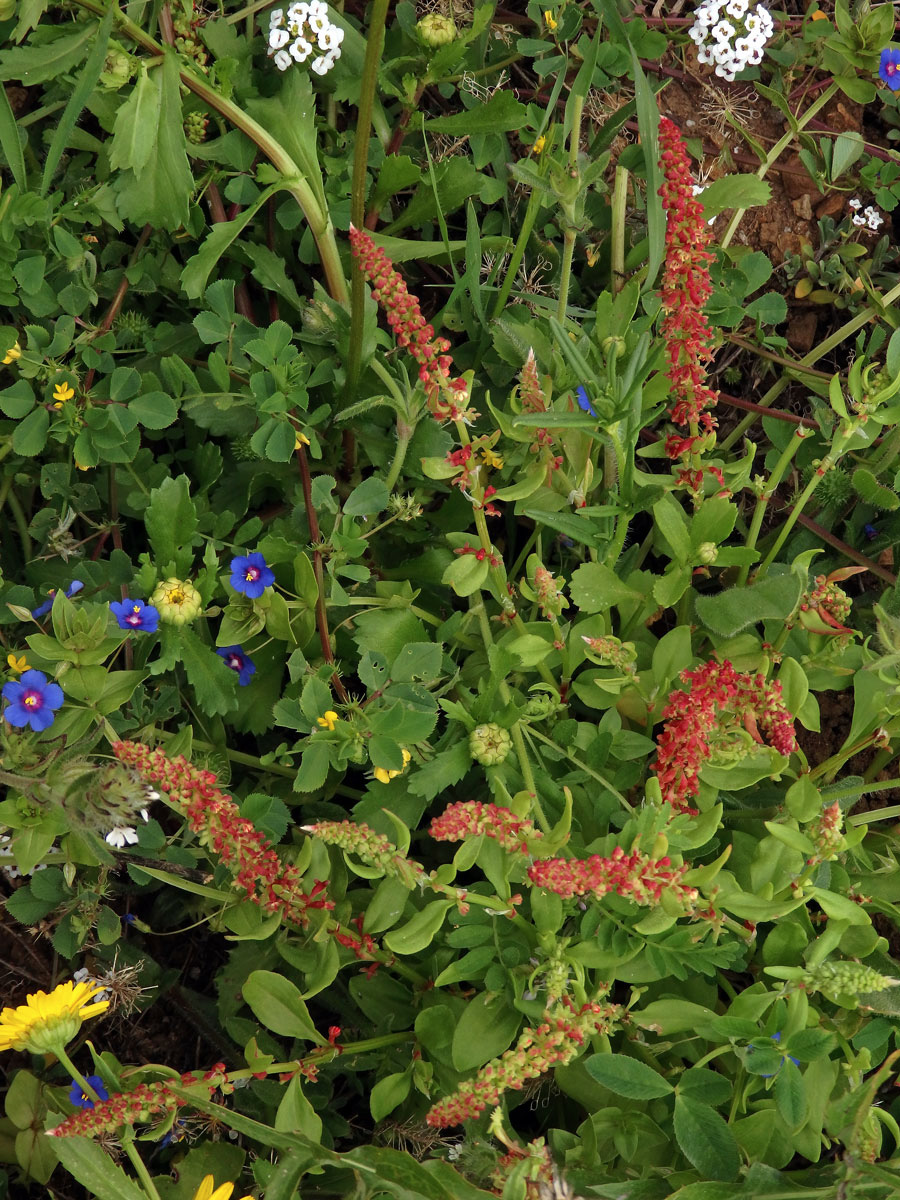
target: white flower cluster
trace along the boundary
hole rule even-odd
[[[715,66],[715,75],[732,82],[738,72],[751,65],[758,65],[762,60],[764,47],[774,32],[774,22],[767,9],[761,4],[751,5],[750,0],[704,0],[695,10],[695,21],[688,34],[698,46],[700,62]]]
[[[344,37],[344,30],[329,20],[327,4],[320,0],[290,4],[286,11],[278,8],[271,11],[268,39],[270,56],[274,55],[275,65],[282,71],[286,70],[295,62],[302,65],[317,50],[323,52],[314,57],[310,65],[313,72],[323,76],[332,68],[341,54],[340,47]]]
[[[854,225],[860,227],[867,227],[871,232],[876,232],[884,222],[884,218],[874,206],[866,206],[863,210],[861,199],[855,198],[848,202],[848,206],[853,210],[851,218]]]

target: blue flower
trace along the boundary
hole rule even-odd
[[[230,567],[231,573],[230,583],[234,590],[253,599],[259,598],[267,587],[273,583],[275,578],[274,572],[267,566],[261,553],[255,552],[245,556],[238,556],[232,559]]]
[[[19,680],[6,683],[2,689],[2,697],[9,702],[3,713],[4,718],[13,726],[21,728],[29,725],[34,732],[43,731],[54,723],[54,711],[62,705],[64,699],[62,689],[55,683],[49,682],[45,673],[31,668],[23,674]]]
[[[48,593],[48,599],[30,613],[34,619],[40,619],[51,610],[56,593],[56,589],[51,589]],[[66,597],[70,598],[82,590],[84,585],[81,581],[75,580],[70,584],[65,593]]]
[[[140,631],[152,633],[157,631],[159,620],[159,610],[153,606],[145,604],[143,600],[133,600],[126,598],[118,602],[110,602],[110,609],[115,617],[120,628],[127,631]]]
[[[900,90],[900,50],[885,48],[881,53],[879,68],[879,75],[882,81],[886,83],[890,90],[895,91]]]
[[[592,416],[596,417],[597,414],[592,405],[590,399],[586,390],[583,386],[579,386],[576,390],[576,398],[580,409]]]
[[[94,1100],[84,1091],[80,1082],[73,1080],[69,1095],[69,1101],[73,1106],[84,1109],[94,1109]],[[100,1077],[96,1075],[87,1075],[84,1080],[94,1090],[101,1101],[108,1100],[109,1094]]]
[[[256,671],[255,665],[246,654],[244,654],[240,646],[232,646],[217,649],[216,654],[223,658],[228,667],[238,673],[240,686],[246,686]]]

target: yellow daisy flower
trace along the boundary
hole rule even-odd
[[[55,384],[53,393],[54,405],[55,408],[61,408],[64,403],[73,398],[75,394],[74,390],[67,381]]]
[[[334,730],[336,723],[339,719],[338,714],[330,709],[321,717],[317,718],[317,722],[319,726],[330,731]]]
[[[392,779],[401,774],[403,769],[407,766],[411,759],[411,754],[407,749],[403,748],[402,753],[404,768],[390,770],[379,767],[374,769],[373,774],[374,778],[379,782],[386,784]]]
[[[4,358],[2,360],[2,365],[8,365],[17,360],[21,357],[21,349],[17,341],[6,353]]]
[[[94,981],[77,982],[70,980],[58,986],[49,994],[41,990],[26,997],[26,1004],[13,1008],[4,1008],[0,1014],[0,1050],[26,1050],[36,1054],[57,1052],[76,1036],[84,1020],[99,1015],[109,1008],[109,1000],[90,1002],[93,997],[105,989]]]
[[[10,669],[16,674],[20,674],[30,669],[29,664],[24,656],[18,658],[12,653],[7,656],[7,663]]]
[[[214,1175],[206,1175],[202,1181],[192,1200],[231,1200],[235,1184],[231,1182],[225,1183],[215,1187]],[[245,1196],[241,1200],[252,1200],[251,1196]]]

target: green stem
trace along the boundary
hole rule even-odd
[[[611,208],[611,287],[614,295],[620,292],[625,282],[625,227],[626,207],[629,173],[626,167],[616,166]]]
[[[398,438],[396,450],[385,482],[389,492],[393,491],[406,457],[409,446],[416,427],[411,427],[398,418],[397,427]]]
[[[557,311],[557,318],[561,323],[566,319],[568,296],[571,280],[571,271],[577,233],[575,218],[575,202],[563,204],[564,225],[564,242]],[[568,167],[570,178],[576,182],[578,178],[578,158],[584,101],[584,97],[576,94],[572,96],[572,124],[569,134],[569,158]]]
[[[856,431],[853,426],[838,433],[831,451],[821,461],[820,465],[815,471],[810,481],[794,505],[787,519],[782,525],[774,542],[757,572],[757,577],[762,579],[786,540],[820,481],[844,454],[853,435]]]
[[[857,314],[797,362],[797,368],[809,367],[873,319],[881,315],[880,311],[874,307],[867,307]],[[718,445],[719,452],[724,453],[737,443],[758,418],[758,414],[752,413],[742,420],[731,433]],[[758,402],[761,407],[770,407],[787,386],[790,381],[788,377],[782,375]],[[900,282],[881,297],[879,309],[883,310],[900,297]]]
[[[505,278],[496,299],[491,319],[496,320],[503,311],[507,302],[518,271],[524,258],[525,253],[541,204],[541,194],[535,189],[530,194],[524,217],[517,240],[508,264]]]
[[[358,104],[351,189],[351,222],[359,229],[364,229],[369,141],[377,80],[377,73],[383,50],[385,26],[389,0],[373,0],[366,40],[366,49],[360,87],[360,98]],[[354,269],[351,280],[351,318],[347,372],[347,392],[351,400],[355,397],[360,373],[364,332],[365,278],[361,270]]]
[[[809,433],[800,425],[778,460],[767,482],[760,491],[746,540],[746,547],[754,551],[768,504],[775,492],[799,447]],[[749,573],[749,564],[744,564],[740,569],[736,585],[740,587],[745,586]]]
[[[530,793],[534,810],[543,832],[549,834],[551,827],[541,806],[536,783],[522,733],[521,723],[517,721],[509,730],[526,790]],[[471,596],[470,601],[470,608],[477,618],[482,635],[486,653],[489,653],[493,644],[493,636],[482,596]],[[501,680],[498,687],[498,692],[502,703],[507,707],[511,701],[511,693],[505,680]]]
[[[10,490],[6,496],[6,502],[11,512],[18,531],[22,547],[23,557],[26,562],[30,562],[33,551],[33,543],[28,531],[28,524],[22,507],[14,490]]]
[[[792,123],[792,127],[773,146],[756,172],[758,178],[763,179],[783,151],[787,148],[797,135],[833,97],[838,90],[838,84],[833,82],[825,90],[813,103],[803,116]],[[743,208],[735,211],[721,242],[722,249],[727,248],[734,236],[742,218],[747,209]]]

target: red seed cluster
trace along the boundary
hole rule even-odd
[[[442,815],[433,819],[430,828],[430,835],[437,841],[461,841],[468,837],[484,835],[494,839],[506,850],[515,852],[528,853],[528,841],[539,840],[542,836],[529,820],[519,818],[506,807],[474,801],[451,804]]]
[[[108,1100],[95,1103],[92,1108],[81,1109],[47,1132],[51,1137],[96,1136],[105,1133],[113,1133],[123,1126],[132,1126],[138,1123],[152,1123],[170,1115],[191,1102],[172,1093],[173,1079],[148,1084],[142,1083],[130,1092],[112,1094]],[[228,1082],[225,1064],[218,1063],[206,1073],[190,1072],[182,1075],[174,1085],[183,1088],[195,1088],[202,1083],[201,1094],[208,1098],[219,1087]]]
[[[711,738],[743,727],[757,744],[766,745],[760,731],[768,736],[768,744],[787,756],[797,748],[793,720],[784,703],[780,682],[767,683],[761,675],[753,676],[737,672],[729,661],[719,662],[713,660],[695,670],[682,672],[681,680],[690,690],[672,692],[663,711],[664,729],[658,740],[658,758],[652,769],[658,776],[664,800],[678,811],[693,813],[687,801],[699,791],[699,770],[712,755]]]
[[[351,225],[349,235],[352,253],[358,259],[360,267],[373,286],[373,295],[385,311],[387,319],[398,345],[408,350],[419,365],[419,377],[424,386],[430,410],[438,420],[459,419],[464,411],[468,387],[462,378],[450,379],[453,360],[449,354],[450,344],[445,338],[435,336],[434,328],[424,320],[418,299],[409,292],[405,282],[383,251],[376,246],[368,233]]]
[[[620,1006],[590,1003],[577,1010],[565,999],[542,1024],[523,1033],[515,1046],[480,1069],[474,1078],[461,1084],[453,1094],[433,1106],[426,1117],[427,1124],[436,1128],[450,1127],[478,1117],[488,1106],[494,1106],[505,1091],[522,1089],[527,1081],[538,1077],[556,1065],[569,1063],[578,1055],[587,1037],[608,1033],[621,1012]]]
[[[717,423],[708,409],[716,405],[718,393],[705,385],[706,364],[712,356],[712,332],[702,309],[712,290],[708,265],[715,257],[707,248],[712,238],[701,206],[694,196],[689,155],[677,127],[668,118],[661,118],[659,128],[663,182],[659,190],[666,213],[665,258],[660,296],[664,317],[661,330],[664,342],[673,404],[669,414],[673,423],[687,428],[688,434],[673,434],[667,439],[666,450],[671,459],[686,459]],[[691,471],[685,465],[683,481],[696,490],[697,470]],[[721,483],[721,474],[716,468],[715,472]]]
[[[697,889],[681,884],[682,877],[691,868],[687,865],[672,867],[670,858],[652,859],[647,855],[635,850],[628,854],[618,846],[608,858],[594,855],[585,860],[547,859],[533,863],[526,874],[533,885],[544,888],[565,898],[590,894],[599,899],[612,891],[641,905],[658,905],[664,889],[689,907],[698,896]]]
[[[161,750],[130,742],[118,742],[112,746],[118,760],[136,769],[144,781],[165,791],[173,803],[180,807],[190,827],[203,845],[211,849],[233,873],[235,886],[245,892],[248,898],[271,913],[277,912],[286,920],[305,928],[312,909],[331,909],[335,906],[323,894],[326,884],[318,880],[308,894],[302,888],[300,874],[294,866],[283,864],[266,837],[241,815],[235,801],[215,786],[216,775],[193,766],[182,757],[170,759]]]

